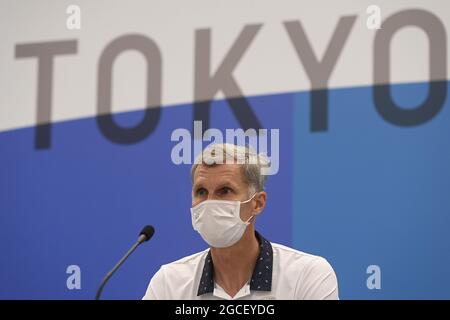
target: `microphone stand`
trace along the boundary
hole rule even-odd
[[[138,246],[146,240],[146,236],[142,234],[141,234],[138,239],[138,240],[128,251],[122,258],[111,270],[105,277],[101,283],[96,293],[95,300],[100,300],[100,298],[103,288],[107,282],[117,270],[126,260],[135,250]]]

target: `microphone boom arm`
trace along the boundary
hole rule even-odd
[[[148,239],[147,239],[146,235],[142,234],[141,234],[138,239],[138,240],[128,251],[122,258],[111,270],[105,277],[101,283],[96,293],[95,300],[100,300],[100,298],[103,288],[107,282],[117,270],[135,250],[138,246]]]

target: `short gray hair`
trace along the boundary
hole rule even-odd
[[[245,181],[249,187],[249,193],[264,191],[265,184],[268,176],[262,173],[262,169],[268,166],[269,162],[267,158],[264,154],[257,154],[255,150],[248,146],[243,146],[226,143],[210,145],[206,148],[197,156],[191,169],[191,179],[193,183],[195,171],[199,164],[210,166],[221,164],[226,164],[233,163],[241,165]]]

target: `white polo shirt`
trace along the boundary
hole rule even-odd
[[[167,300],[171,299],[182,300],[249,299],[247,300],[270,299],[297,300],[312,299],[316,300],[331,299],[338,299],[338,286],[336,276],[331,266],[324,258],[306,253],[275,243],[271,243],[262,237],[259,233],[255,232],[257,238],[260,245],[260,252],[251,278],[234,297],[229,296],[214,280],[214,270],[210,250],[208,249],[162,266],[152,278],[143,299],[153,300],[160,299]]]

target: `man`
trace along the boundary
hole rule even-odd
[[[191,170],[192,184],[192,200],[191,217],[194,230],[198,231],[211,248],[162,266],[151,280],[143,299],[338,299],[338,289],[336,276],[330,264],[323,258],[292,249],[276,243],[271,243],[255,230],[255,219],[265,208],[267,195],[263,188],[267,177],[262,172],[268,160],[262,155],[257,155],[251,148],[227,144],[218,144],[204,150],[196,160]]]

